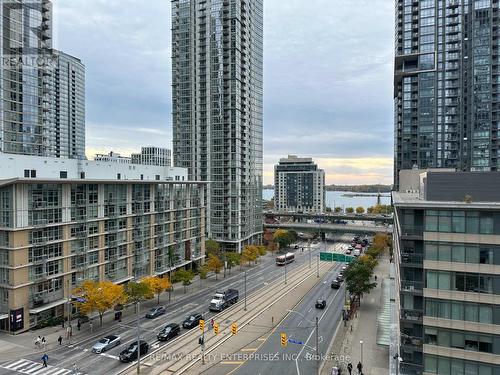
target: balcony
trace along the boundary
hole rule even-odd
[[[409,253],[403,252],[401,255],[401,263],[405,266],[423,267],[423,256],[422,254],[414,253]]]
[[[422,347],[423,341],[421,337],[417,337],[404,334],[401,334],[401,345],[410,346]]]
[[[406,239],[422,239],[423,235],[423,228],[422,226],[418,226],[402,225],[400,228],[400,232],[401,238]]]
[[[423,290],[423,282],[417,281],[402,280],[401,283],[401,291],[404,292],[409,292],[422,294]]]
[[[406,309],[401,309],[401,319],[403,320],[415,322],[422,322],[423,320],[423,314],[422,310]]]

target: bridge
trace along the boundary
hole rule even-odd
[[[313,213],[300,213],[284,212],[268,211],[264,211],[263,216],[270,219],[277,217],[290,217],[294,219],[294,221],[298,221],[310,219],[315,220],[325,220],[328,222],[332,223],[339,220],[358,221],[368,221],[384,223],[391,224],[393,223],[393,219],[392,215],[368,214],[356,214],[334,213],[325,213],[321,214]]]
[[[288,223],[264,223],[264,228],[275,229],[285,229],[297,231],[319,233],[336,233],[340,232],[345,233],[361,234],[392,233],[392,226],[358,225],[325,224],[315,223],[300,223],[290,222]]]

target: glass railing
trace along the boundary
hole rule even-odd
[[[419,321],[419,322],[423,320],[423,313],[421,310],[407,309],[401,309],[401,319],[415,321]]]
[[[423,282],[415,281],[402,280],[401,283],[401,290],[404,291],[422,291],[424,284]]]

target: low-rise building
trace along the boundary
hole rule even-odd
[[[105,162],[111,162],[123,164],[131,164],[131,157],[122,156],[118,153],[113,151],[111,151],[107,154],[96,154],[94,157],[94,161]]]
[[[171,166],[171,150],[166,148],[156,147],[149,146],[151,147],[142,147],[140,153],[135,153],[131,155],[131,162],[134,164],[150,165],[161,166]]]
[[[395,209],[394,242],[394,258],[396,273],[398,317],[395,326],[397,331],[399,354],[402,360],[400,374],[500,374],[500,172],[457,172],[433,170],[429,171],[412,170],[400,173],[400,191],[393,192],[393,201]]]
[[[276,211],[287,212],[297,212],[320,213],[325,211],[325,175],[324,170],[318,168],[311,158],[300,158],[294,155],[290,155],[286,158],[281,158],[274,169],[275,185],[274,205]]]
[[[44,158],[16,155],[0,154],[0,329],[16,333],[30,329],[51,318],[62,317],[72,290],[84,280],[106,280],[122,283],[152,275],[163,275],[180,267],[192,265],[204,258],[205,218],[205,183],[187,181],[187,170],[179,168],[133,165],[69,159]]]

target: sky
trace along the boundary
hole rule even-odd
[[[392,0],[264,0],[264,184],[272,183],[274,166],[280,158],[290,154],[313,158],[325,172],[327,184],[392,183],[393,153],[393,112],[392,89],[394,10]],[[172,147],[171,87],[171,1],[164,0],[54,0],[54,47],[81,59],[86,67],[86,152],[88,157],[113,150],[124,155],[139,151],[141,146]]]

